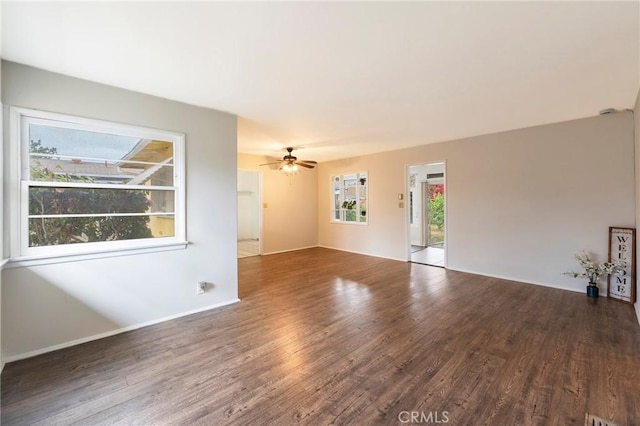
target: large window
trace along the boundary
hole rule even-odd
[[[184,204],[183,167],[184,135],[169,132],[103,122],[22,109],[12,108],[12,159],[15,179],[14,198],[18,207],[13,214],[11,226],[15,231],[13,236],[12,257],[51,256],[148,247],[184,243]]]
[[[368,188],[367,173],[363,172],[331,176],[331,188],[333,201],[332,220],[334,222],[362,224],[367,224],[368,220],[367,206],[368,196]]]

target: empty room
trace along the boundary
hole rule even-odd
[[[640,425],[640,318],[636,227],[640,210],[640,1],[548,2],[37,2],[1,1],[0,6],[1,198],[0,227],[0,420],[3,425],[367,425],[440,424],[463,425]]]

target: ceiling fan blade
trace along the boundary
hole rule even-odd
[[[307,168],[311,169],[315,167],[315,166],[308,164],[303,163],[298,161],[297,160],[294,164]]]
[[[309,160],[297,160],[300,162],[311,164],[319,164],[315,161]]]
[[[278,162],[273,162],[269,163],[259,164],[259,166],[265,166],[270,165],[279,164],[283,161],[276,161]]]

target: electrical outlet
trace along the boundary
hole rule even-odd
[[[201,295],[205,293],[205,289],[207,285],[208,284],[204,281],[201,281],[197,283],[197,295]]]

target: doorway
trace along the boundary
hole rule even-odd
[[[238,170],[237,182],[237,226],[238,258],[257,256],[262,253],[261,240],[261,210],[260,206],[261,200],[261,172],[257,171]]]
[[[446,213],[445,162],[435,162],[408,166],[409,222],[409,250],[411,262],[441,267],[446,267]]]

